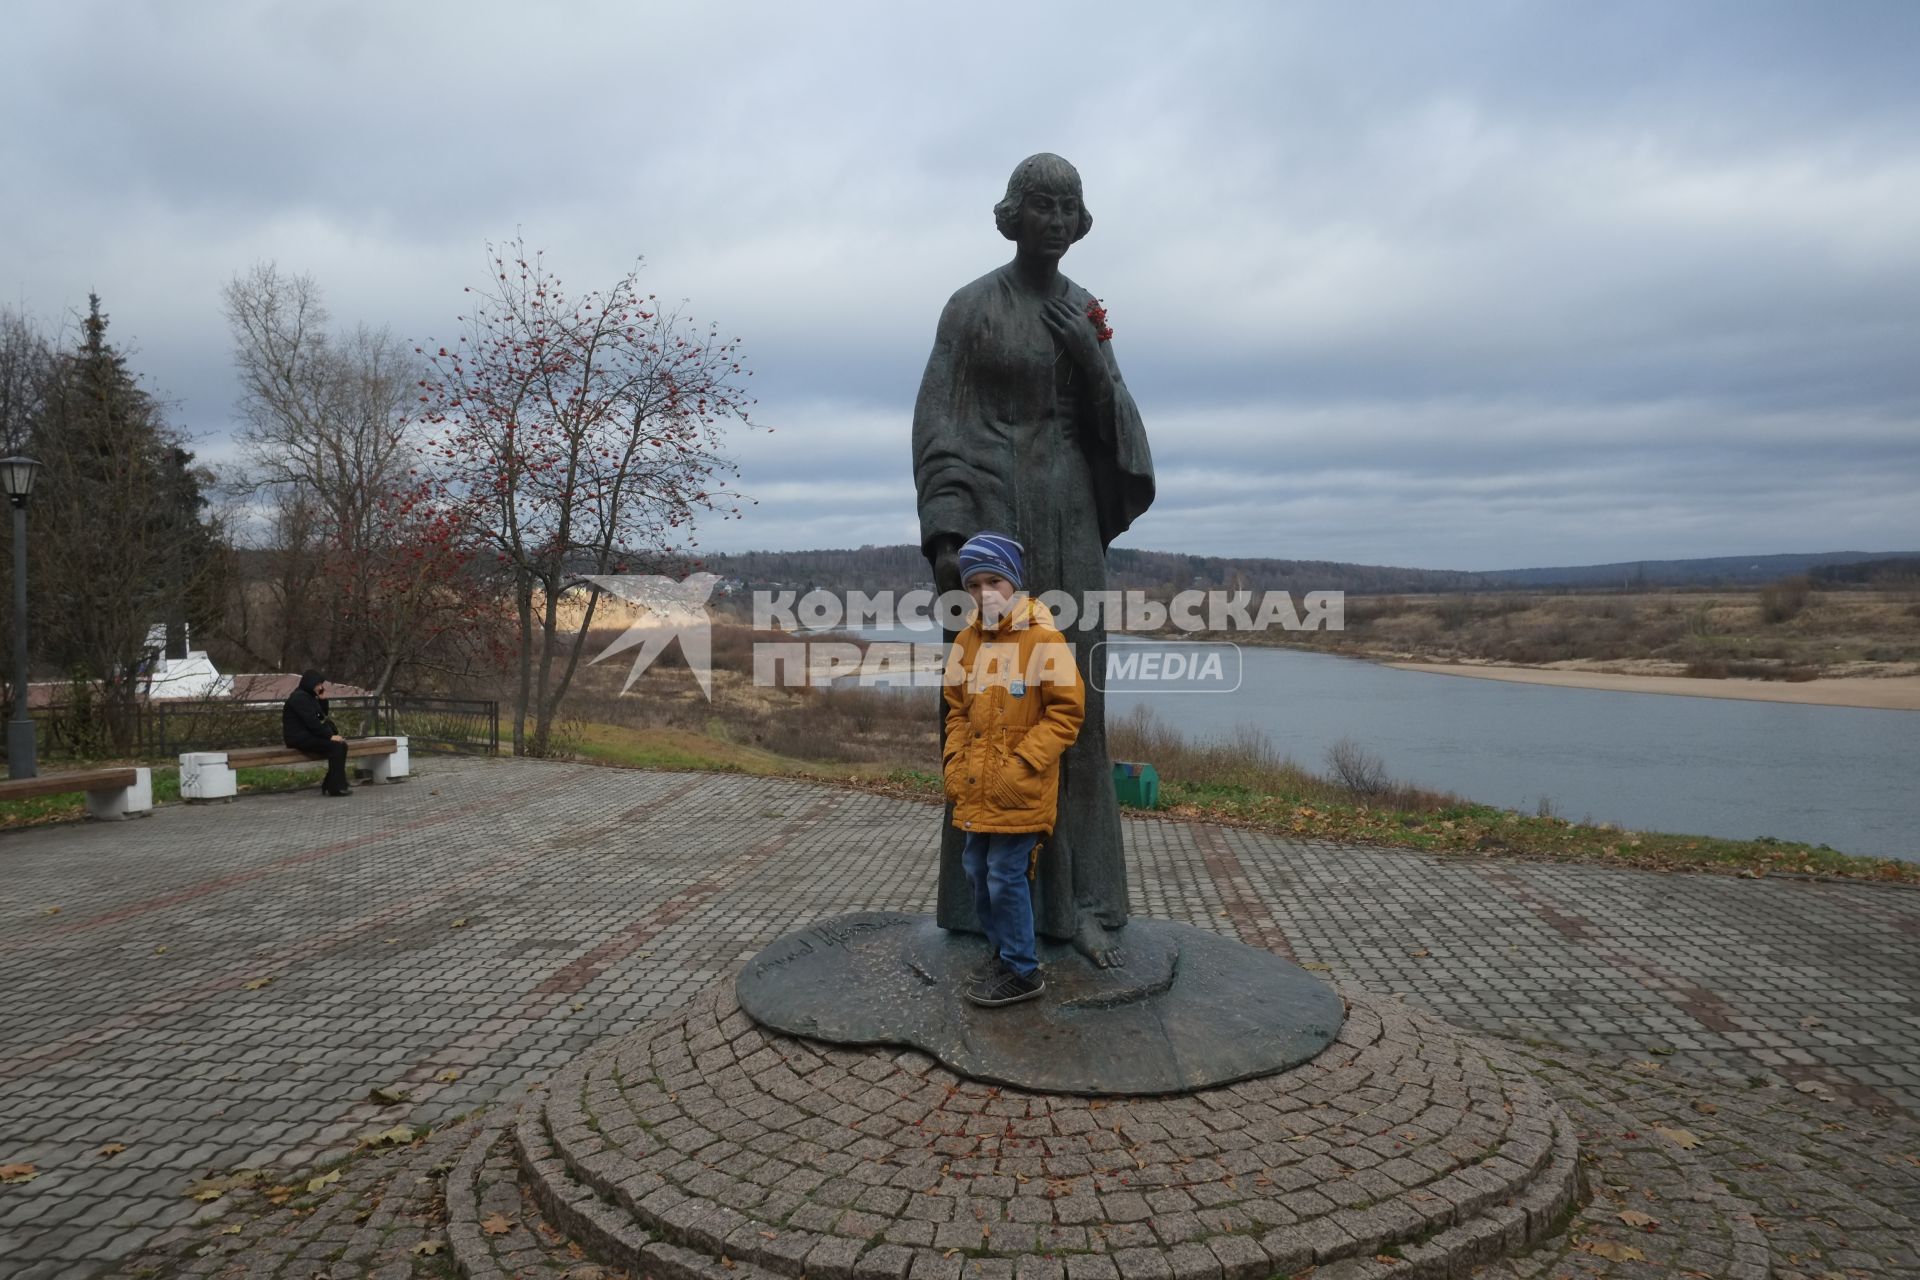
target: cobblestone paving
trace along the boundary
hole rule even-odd
[[[1489,1270],[1489,1280],[1593,1274],[1762,1277],[1770,1273],[1786,1280],[1920,1275],[1920,1132],[1908,1118],[1876,1117],[1840,1100],[1821,1099],[1785,1086],[1731,1089],[1645,1060],[1617,1066],[1560,1050],[1519,1051],[1578,1124],[1592,1198],[1559,1241]]]
[[[575,1063],[551,1080],[543,1120],[563,1167],[654,1232],[710,1258],[726,1256],[776,1274],[965,1280],[1041,1253],[1104,1280],[1252,1280],[1405,1244],[1409,1258],[1444,1260],[1477,1246],[1542,1238],[1568,1204],[1579,1170],[1571,1125],[1540,1086],[1486,1041],[1464,1038],[1397,1002],[1355,994],[1337,1040],[1308,1064],[1282,1074],[1169,1098],[1089,1098],[1031,1093],[961,1079],[922,1053],[827,1048],[762,1030],[742,1012],[729,982],[697,995],[688,1008]],[[594,1254],[622,1258],[618,1239],[599,1240]]]
[[[1788,1280],[1920,1276],[1913,1226],[1920,1209],[1910,1126],[1894,1127],[1783,1087],[1721,1093],[1699,1077],[1607,1064],[1567,1051],[1511,1051],[1542,1073],[1577,1120],[1590,1199],[1566,1227],[1523,1259],[1497,1262],[1480,1272],[1489,1280],[1637,1280],[1652,1276],[1755,1278],[1769,1274]],[[463,1261],[476,1280],[522,1277],[576,1280],[622,1280],[629,1272],[589,1262],[578,1226],[558,1227],[534,1199],[519,1168],[501,1110],[439,1131],[411,1148],[356,1156],[331,1169],[342,1176],[308,1191],[308,1179],[286,1189],[264,1185],[234,1190],[227,1214],[123,1264],[122,1276],[435,1278],[453,1274],[453,1233],[465,1229],[474,1249]],[[465,1161],[473,1161],[474,1192],[449,1230],[446,1201]],[[707,1268],[714,1280],[765,1280],[758,1267]],[[611,1216],[599,1197],[583,1186],[575,1209]],[[1370,1260],[1319,1274],[1365,1274]]]
[[[363,789],[343,804],[300,793],[162,811],[143,821],[40,829],[0,836],[0,1166],[33,1166],[0,1187],[0,1274],[39,1277],[225,1259],[232,1241],[358,1231],[384,1213],[382,1230],[434,1230],[433,1168],[452,1129],[400,1152],[359,1155],[304,1215],[241,1187],[203,1204],[188,1198],[196,1179],[271,1165],[263,1186],[290,1185],[392,1125],[441,1126],[483,1104],[506,1104],[590,1045],[682,1004],[774,936],[820,915],[863,909],[930,910],[937,819],[923,804],[778,780],[618,771],[537,762],[429,760],[411,783]],[[1456,1024],[1526,1040],[1562,1099],[1586,1089],[1637,1116],[1645,1088],[1688,1096],[1671,1078],[1727,1091],[1716,1117],[1662,1104],[1703,1141],[1690,1168],[1750,1204],[1778,1272],[1878,1275],[1910,1270],[1916,1150],[1912,1117],[1920,1089],[1920,893],[1870,886],[1686,877],[1361,850],[1200,825],[1138,820],[1127,824],[1136,908],[1274,947],[1371,993],[1398,994]],[[1751,1170],[1713,1154],[1715,1124],[1741,1136]],[[312,1275],[313,1241],[258,1274]],[[440,1267],[439,1253],[407,1254],[378,1266]],[[1659,1163],[1630,1144],[1616,1155],[1631,1171]],[[377,1251],[334,1275],[368,1275]],[[1615,1265],[1579,1249],[1567,1265]]]

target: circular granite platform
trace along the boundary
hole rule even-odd
[[[1345,1008],[1329,984],[1280,956],[1187,925],[1142,917],[1129,922],[1122,935],[1125,966],[1099,969],[1065,944],[1043,944],[1040,951],[1047,988],[1038,999],[1002,1008],[981,1010],[964,1000],[964,990],[990,957],[984,936],[940,929],[929,916],[864,911],[824,920],[778,939],[747,962],[736,979],[740,1004],[756,1022],[774,1030],[844,1045],[895,1045],[917,1047],[964,1077],[1044,1092],[1141,1095],[1179,1093],[1280,1071],[1313,1058],[1334,1040]]]
[[[1563,1111],[1502,1052],[1392,1002],[1344,991],[1348,1013],[1333,1043],[1309,1062],[1283,1072],[1178,1096],[1102,1098],[1023,1091],[964,1079],[917,1050],[834,1047],[762,1028],[741,1009],[731,977],[695,997],[684,1010],[591,1052],[550,1080],[546,1101],[519,1116],[514,1141],[532,1191],[552,1218],[602,1260],[674,1280],[754,1280],[761,1275],[849,1280],[1255,1280],[1321,1265],[1328,1276],[1448,1275],[1539,1240],[1568,1206],[1578,1181],[1575,1138]]]

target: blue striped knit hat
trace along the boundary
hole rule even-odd
[[[1002,533],[983,531],[966,541],[959,550],[960,577],[963,585],[978,572],[992,571],[1007,579],[1017,590],[1023,588],[1023,573],[1022,545]]]

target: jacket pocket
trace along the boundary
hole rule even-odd
[[[988,776],[987,797],[996,809],[1009,812],[1029,811],[1037,807],[1041,777],[1021,758],[1010,753],[1000,759]]]

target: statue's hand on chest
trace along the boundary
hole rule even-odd
[[[1077,372],[1087,379],[1097,381],[1108,376],[1097,333],[1090,319],[1065,298],[1056,297],[1046,300],[1041,309],[1041,316],[1057,345],[1071,362]]]

